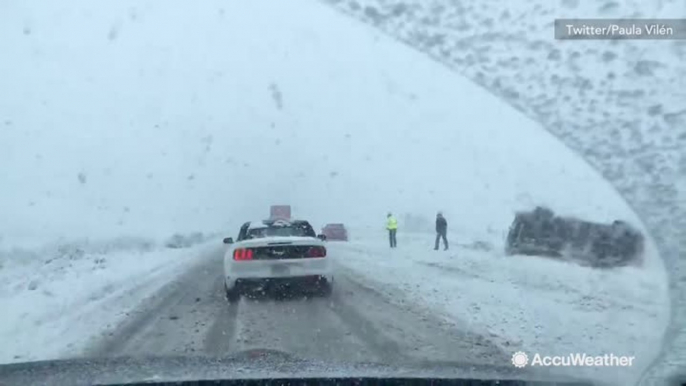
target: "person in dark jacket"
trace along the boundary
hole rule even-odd
[[[434,250],[438,250],[439,246],[439,242],[442,237],[444,245],[444,250],[448,250],[447,231],[447,221],[443,216],[441,212],[438,212],[436,219],[436,233],[437,233],[435,241],[435,246]]]

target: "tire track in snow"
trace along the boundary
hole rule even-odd
[[[229,303],[225,295],[223,278],[219,275],[216,280],[212,294],[210,298],[213,304],[217,304],[218,310],[217,317],[215,318],[204,339],[203,347],[205,352],[212,356],[223,356],[227,354],[231,348],[231,344],[236,334],[236,323],[238,315],[239,302],[233,302]]]
[[[193,343],[194,334],[200,334],[199,324],[202,318],[194,326],[191,322],[200,309],[209,304],[211,310],[215,309],[213,301],[209,299],[210,290],[216,282],[216,260],[202,262],[163,287],[157,292],[142,302],[134,311],[129,314],[129,318],[122,323],[103,338],[95,342],[85,350],[85,356],[89,356],[152,355],[163,353],[167,347],[178,348],[178,338],[192,336],[186,343],[187,347],[190,351],[198,350]],[[207,307],[202,310],[206,311]]]
[[[395,350],[406,353],[395,360],[415,363],[419,361],[450,362],[475,365],[497,366],[508,363],[511,355],[502,351],[499,347],[480,335],[466,331],[457,324],[446,320],[428,310],[421,309],[404,298],[399,290],[393,299],[371,287],[365,285],[349,273],[337,277],[337,282],[341,281],[338,277],[342,277],[351,284],[345,286],[356,290],[340,300],[340,310],[336,311],[344,318],[350,318],[350,315],[358,315],[362,319],[373,320],[379,331],[398,346]]]
[[[270,297],[254,299],[242,298],[239,303],[236,331],[234,338],[232,353],[253,349],[269,349],[283,351],[301,358],[317,360],[324,359],[336,362],[374,361],[378,359],[376,353],[365,340],[361,339],[331,311],[329,305],[331,299],[319,297],[297,297],[290,299],[275,299]]]

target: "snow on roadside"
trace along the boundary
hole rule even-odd
[[[110,242],[82,242],[48,246],[38,249],[18,249],[0,252],[0,307],[3,311],[3,317],[0,321],[0,362],[5,363],[52,359],[76,355],[92,336],[118,322],[143,299],[160,288],[171,279],[210,255],[209,248],[216,249],[216,245],[200,244],[184,249],[163,248],[146,239],[118,239]]]
[[[412,302],[423,305],[470,331],[482,334],[510,353],[518,350],[545,355],[564,355],[572,353],[628,355],[637,357],[632,368],[582,368],[566,368],[559,368],[560,374],[592,377],[601,381],[629,383],[635,381],[658,353],[669,315],[669,305],[661,273],[653,274],[653,267],[598,270],[543,258],[518,256],[512,257],[504,256],[492,242],[478,243],[463,240],[448,252],[432,250],[432,236],[404,235],[397,250],[390,250],[385,243],[384,235],[380,233],[375,242],[368,239],[346,243],[329,243],[329,247],[343,271],[362,277],[366,283],[396,299],[399,292]]]

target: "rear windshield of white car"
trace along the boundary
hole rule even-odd
[[[309,226],[293,225],[287,226],[274,226],[259,228],[252,228],[247,231],[247,239],[270,237],[315,237],[316,235]]]

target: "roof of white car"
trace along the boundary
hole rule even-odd
[[[274,225],[278,226],[281,225],[286,226],[296,222],[304,222],[304,220],[297,220],[293,219],[289,220],[281,219],[267,219],[265,220],[250,221],[249,224],[248,229],[256,229],[265,228]]]

